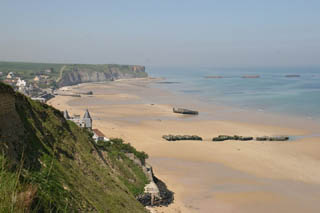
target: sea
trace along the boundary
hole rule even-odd
[[[158,67],[148,67],[147,71],[151,77],[164,78],[155,84],[155,87],[165,89],[177,94],[182,94],[197,100],[202,103],[213,104],[220,106],[230,106],[239,110],[291,116],[313,121],[320,124],[320,68],[222,68],[180,68]]]

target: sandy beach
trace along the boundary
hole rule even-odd
[[[169,189],[175,192],[175,202],[168,207],[153,208],[153,212],[304,212],[319,212],[320,182],[320,137],[301,137],[315,133],[317,125],[307,127],[296,120],[289,125],[285,125],[282,118],[278,122],[271,115],[269,120],[247,115],[248,119],[236,112],[229,111],[224,120],[225,109],[220,106],[198,106],[196,100],[186,100],[171,93],[151,86],[155,80],[141,79],[101,83],[85,84],[69,87],[71,91],[93,91],[93,95],[83,95],[79,97],[58,96],[47,103],[61,110],[68,110],[70,114],[78,114],[82,116],[87,107],[93,118],[93,127],[99,129],[108,137],[120,137],[133,145],[139,150],[143,150],[149,154],[149,162],[153,167],[155,174],[166,183]],[[221,134],[250,136],[281,135],[298,136],[296,140],[285,142],[264,142],[252,141],[248,142],[230,141],[215,143],[210,139]],[[164,134],[200,135],[205,141],[190,141],[168,142],[161,138]],[[201,108],[200,115],[196,117],[176,114],[172,113],[172,107],[178,104],[187,107]]]

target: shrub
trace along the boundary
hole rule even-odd
[[[123,139],[119,138],[112,138],[108,141],[99,141],[97,144],[97,146],[106,151],[112,151],[128,153],[132,153],[140,160],[143,165],[145,164],[145,160],[148,159],[148,154],[142,151],[138,151],[129,143],[124,143]]]

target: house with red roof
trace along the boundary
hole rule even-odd
[[[101,141],[109,141],[109,139],[105,137],[105,135],[98,129],[94,129],[92,130],[93,134],[93,138],[96,142]]]

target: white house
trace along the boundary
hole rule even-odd
[[[93,130],[93,138],[96,142],[101,141],[109,141],[109,139],[105,137],[105,136],[101,131],[97,129],[93,129],[92,132]]]
[[[66,109],[63,113],[65,119],[68,120],[75,122],[79,127],[86,128],[92,131],[93,135],[92,138],[96,141],[94,142],[103,141],[109,141],[109,140],[100,130],[96,129],[92,129],[92,123],[93,121],[88,109],[87,109],[82,119],[80,116],[81,115],[75,115],[72,117],[71,117]]]
[[[46,99],[45,98],[35,97],[30,98],[35,101],[40,101],[38,102],[45,103],[46,101]]]
[[[25,87],[26,85],[26,81],[25,80],[21,80],[19,77],[16,84],[17,87]]]
[[[74,122],[80,127],[85,128],[92,129],[92,123],[93,121],[89,112],[87,108],[84,115],[82,119],[80,116],[81,115],[74,115],[73,117],[69,116],[69,114],[67,110],[64,111],[64,115],[65,119],[70,120]]]

